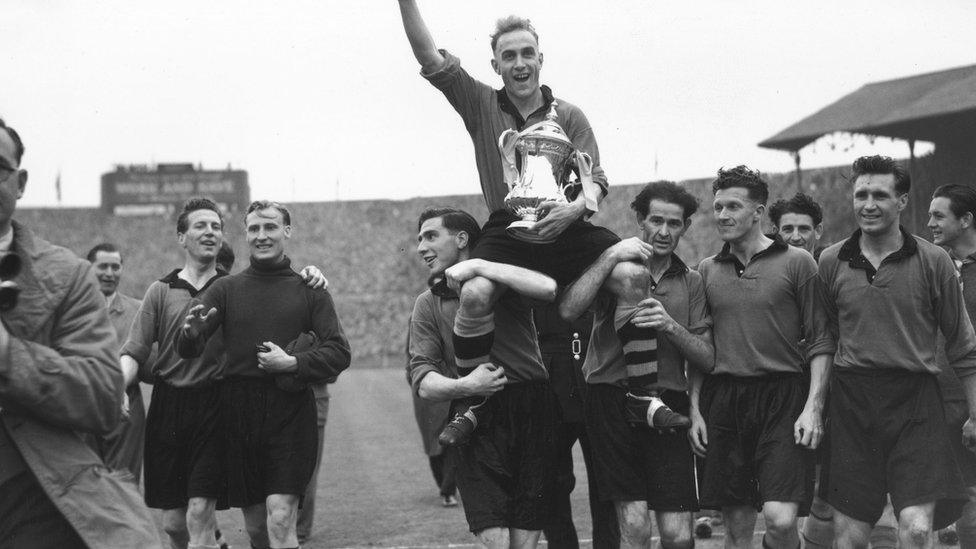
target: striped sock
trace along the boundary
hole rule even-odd
[[[459,377],[464,377],[479,365],[489,361],[489,355],[493,343],[494,331],[493,313],[479,317],[468,317],[459,311],[455,317],[453,336],[454,351]]]
[[[643,389],[642,393],[649,393],[658,382],[657,339],[656,330],[649,328],[638,328],[630,322],[638,308],[631,306],[618,305],[615,311],[614,326],[623,348],[627,372],[627,387],[633,391]]]

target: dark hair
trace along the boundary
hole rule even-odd
[[[934,192],[932,198],[944,197],[949,200],[950,209],[957,218],[963,217],[966,213],[971,213],[976,219],[976,189],[969,186],[957,184],[949,184],[938,187]]]
[[[520,17],[515,15],[510,15],[505,17],[501,18],[496,21],[495,30],[491,35],[491,44],[492,52],[495,51],[499,37],[507,33],[520,30],[528,31],[535,39],[538,44],[539,38],[537,33],[529,19]]]
[[[198,197],[192,197],[185,202],[177,219],[177,233],[181,234],[186,232],[188,228],[188,215],[194,211],[201,210],[210,210],[216,212],[223,226],[223,217],[216,203],[208,198]]]
[[[235,262],[235,254],[232,247],[226,241],[222,241],[220,248],[217,253],[216,258],[217,267],[228,273],[231,271]]]
[[[120,257],[120,264],[122,256],[121,251],[117,245],[110,243],[104,242],[96,245],[88,251],[86,258],[89,262],[94,263],[96,257],[98,252],[115,253],[119,253]]]
[[[418,233],[424,222],[430,219],[437,218],[441,218],[443,226],[454,234],[462,231],[467,233],[469,238],[469,248],[479,239],[481,232],[480,226],[473,216],[462,210],[454,208],[434,207],[428,207],[422,211],[418,219],[417,227]]]
[[[251,203],[248,207],[244,215],[244,222],[246,225],[246,218],[251,213],[258,210],[271,209],[275,209],[281,214],[284,225],[288,226],[291,225],[291,216],[289,210],[283,205],[275,201],[263,200],[258,200]]]
[[[770,219],[777,228],[779,228],[781,216],[788,213],[807,215],[812,219],[814,226],[818,225],[822,222],[823,216],[823,211],[821,205],[815,201],[809,196],[803,193],[797,193],[789,199],[781,199],[772,204],[769,209]]]
[[[20,164],[25,151],[25,147],[19,135],[15,129],[7,125],[1,117],[0,120],[0,129],[4,129],[14,143],[14,154],[18,165]]]
[[[863,156],[855,160],[852,165],[852,173],[850,179],[852,183],[861,175],[893,175],[895,180],[895,190],[899,195],[903,195],[909,192],[911,187],[910,175],[907,170],[891,158],[886,156],[875,155],[873,156]]]
[[[631,203],[631,207],[642,219],[647,217],[651,200],[655,200],[676,204],[683,207],[684,219],[688,219],[699,209],[699,200],[684,188],[676,183],[669,181],[659,181],[646,184]]]
[[[756,170],[752,170],[743,164],[727,170],[720,168],[717,173],[717,177],[713,182],[712,186],[713,194],[717,193],[717,191],[735,187],[745,188],[750,199],[765,205],[769,197],[768,184],[762,177],[761,173]]]

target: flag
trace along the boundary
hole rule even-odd
[[[61,181],[61,174],[59,169],[54,186],[55,184],[56,199],[59,206],[62,202]]]

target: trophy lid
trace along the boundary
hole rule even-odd
[[[571,142],[567,135],[557,121],[558,115],[556,111],[557,102],[553,101],[547,114],[544,120],[522,131],[522,137],[527,139],[540,138],[562,141],[571,145]]]

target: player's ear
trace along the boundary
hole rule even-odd
[[[961,224],[963,228],[969,228],[973,226],[974,217],[972,212],[966,212],[959,218]]]
[[[814,227],[814,235],[816,240],[819,240],[822,236],[824,229],[823,225],[824,224],[820,223]]]
[[[28,171],[23,169],[18,171],[18,194],[17,199],[22,198],[25,190],[28,179]]]
[[[492,58],[490,63],[495,73],[500,75],[500,71],[498,61],[494,58]]]
[[[465,231],[458,231],[455,235],[455,239],[458,249],[464,249],[468,246],[469,242],[469,234]]]
[[[284,237],[287,239],[291,237],[292,229],[293,228],[289,225],[285,225],[283,229]]]

